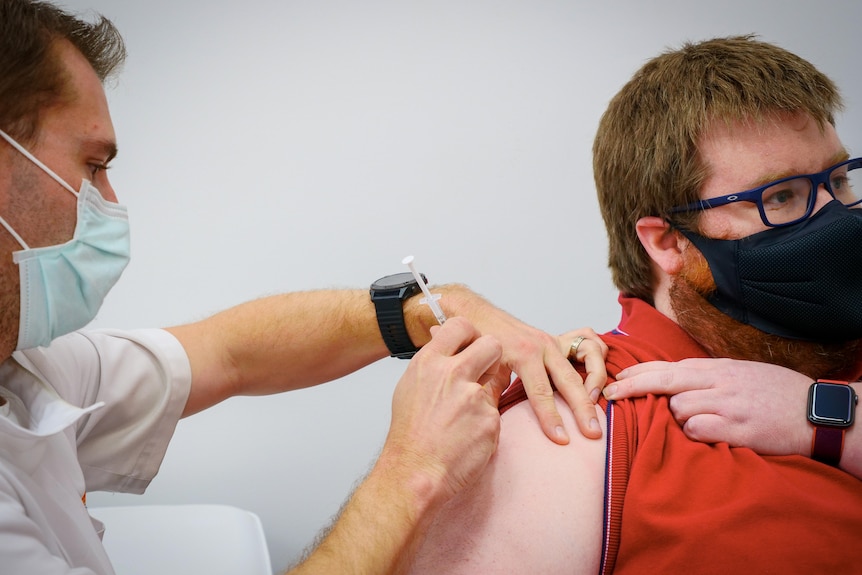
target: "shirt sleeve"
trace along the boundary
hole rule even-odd
[[[46,360],[39,367],[60,395],[69,402],[84,408],[102,400],[106,405],[80,419],[75,429],[78,457],[84,476],[87,491],[112,491],[142,494],[156,474],[188,398],[191,381],[191,371],[188,358],[180,342],[167,331],[156,329],[130,331],[108,330],[77,332],[56,340],[45,350]],[[30,360],[39,365],[38,357],[28,354]]]

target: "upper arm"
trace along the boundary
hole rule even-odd
[[[578,431],[571,412],[561,399],[556,398],[557,405],[572,440],[563,447],[553,443],[545,437],[529,404],[522,402],[504,413],[499,446],[486,471],[476,484],[460,494],[443,509],[431,527],[414,563],[413,573],[487,574],[500,573],[544,573],[598,572],[601,548],[606,446],[603,414],[597,412],[603,427],[603,439],[597,440],[585,439]]]
[[[186,417],[210,407],[234,395],[237,385],[235,368],[229,361],[229,356],[220,342],[218,329],[210,319],[199,322],[165,329],[179,341],[187,355],[191,370],[191,385],[189,395],[182,416]]]

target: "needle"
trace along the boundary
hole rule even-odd
[[[411,255],[403,258],[402,263],[408,266],[410,270],[420,287],[425,297],[420,301],[430,307],[439,324],[443,325],[447,318],[437,301],[442,296],[439,294],[432,294],[429,290],[423,278],[417,271],[414,265],[414,257]]]

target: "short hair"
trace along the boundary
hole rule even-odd
[[[655,216],[670,219],[670,208],[699,200],[700,189],[707,175],[706,168],[698,153],[698,143],[711,122],[745,120],[762,121],[780,112],[807,113],[824,128],[826,122],[834,125],[834,116],[843,106],[837,87],[830,79],[805,60],[775,45],[759,41],[752,36],[734,36],[684,44],[680,49],[666,52],[647,62],[611,101],[601,119],[593,147],[593,168],[598,197],[609,239],[609,264],[615,285],[621,292],[652,302],[654,290],[650,259],[637,237],[635,223],[642,217]],[[674,221],[695,229],[699,213],[675,217]]]
[[[66,73],[58,56],[57,43],[64,40],[71,42],[89,62],[103,83],[121,68],[126,56],[126,49],[121,36],[112,22],[101,15],[91,24],[49,3],[35,0],[0,0],[0,128],[23,142],[33,141],[38,131],[41,111],[69,97]]]

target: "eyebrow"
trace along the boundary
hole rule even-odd
[[[803,175],[795,171],[786,171],[766,175],[754,182],[748,189],[753,189],[775,181],[796,176]],[[850,158],[849,152],[844,148],[843,148],[828,159],[828,164],[823,169],[837,164]]]

